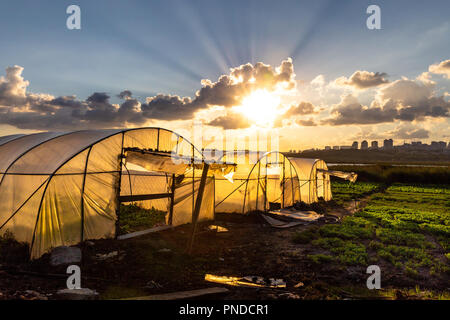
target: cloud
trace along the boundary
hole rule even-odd
[[[300,119],[298,119],[297,118],[296,123],[302,126],[317,126],[317,124],[314,120],[313,118],[309,118],[309,119],[304,120]]]
[[[247,128],[251,126],[251,122],[245,117],[242,114],[229,111],[226,115],[217,117],[217,118],[208,123],[208,125],[214,126],[221,127],[224,129],[243,129]]]
[[[335,84],[339,86],[351,86],[361,90],[373,87],[376,87],[390,82],[385,78],[388,74],[377,72],[376,73],[365,71],[360,71],[358,70],[351,75],[350,78],[342,77],[336,79]]]
[[[387,136],[392,136],[398,139],[425,139],[429,138],[431,132],[423,128],[419,128],[411,126],[407,126],[403,125],[398,127],[391,131],[387,132]]]
[[[305,115],[317,113],[319,112],[315,111],[315,107],[312,103],[303,101],[296,105],[291,106],[283,115],[284,118],[289,117],[301,115]]]
[[[268,91],[285,90],[292,90],[296,88],[295,75],[292,60],[289,58],[281,62],[280,66],[276,67],[259,62],[254,65],[249,63],[230,69],[230,73],[219,77],[216,82],[206,79],[201,81],[201,87],[195,94],[193,98],[174,95],[160,94],[146,98],[145,102],[141,102],[133,98],[131,90],[124,90],[116,96],[126,101],[120,104],[111,104],[109,94],[102,92],[95,92],[85,100],[80,100],[73,96],[65,96],[55,97],[51,95],[27,93],[28,82],[22,76],[23,68],[19,66],[7,67],[5,77],[0,78],[0,124],[8,124],[25,129],[71,129],[117,127],[121,127],[129,125],[140,125],[153,120],[191,120],[197,111],[205,110],[213,106],[222,106],[226,108],[239,105],[248,94],[258,89],[263,89]],[[222,119],[219,123],[226,125],[226,120]]]
[[[363,124],[374,124],[388,122],[393,122],[397,120],[406,121],[421,121],[427,118],[445,118],[450,116],[450,102],[445,101],[444,96],[434,96],[433,91],[431,86],[406,79],[401,79],[387,85],[379,90],[376,97],[372,102],[370,106],[362,106],[354,96],[350,94],[342,96],[341,102],[331,109],[331,117],[322,121],[323,124],[338,125]]]
[[[121,99],[128,99],[132,97],[132,92],[129,90],[125,90],[121,92],[116,96],[119,97]]]
[[[16,65],[15,66],[6,68],[6,76],[0,78],[0,106],[14,106],[24,104],[26,101],[26,89],[30,82],[24,80],[21,76],[23,69],[24,68]]]
[[[449,80],[450,78],[450,59],[446,60],[445,60],[437,64],[430,65],[429,68],[429,72],[437,74],[441,74],[445,75]]]
[[[334,106],[331,110],[331,117],[322,121],[323,124],[338,125],[365,124],[373,124],[387,122],[392,122],[397,114],[397,110],[393,106],[392,101],[382,106],[367,107],[362,105],[358,102],[357,98],[350,94],[342,96],[341,103]]]

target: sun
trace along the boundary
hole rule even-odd
[[[271,124],[279,112],[278,107],[281,101],[280,96],[274,93],[268,91],[263,89],[253,91],[253,92],[243,100],[241,106],[237,107],[238,111],[240,112],[250,120],[258,125],[266,126]]]

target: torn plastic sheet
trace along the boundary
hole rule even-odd
[[[210,225],[206,228],[211,231],[222,232],[228,232],[228,229],[224,227],[216,225]]]
[[[205,274],[205,281],[219,283],[233,286],[250,287],[255,287],[278,288],[286,288],[286,282],[282,279],[266,278],[258,276],[234,277],[224,276],[220,276],[209,274]]]
[[[319,214],[314,211],[302,211],[296,210],[292,208],[293,209],[284,209],[269,211],[270,214],[277,215],[307,222],[312,222],[317,220],[323,217],[323,215]]]
[[[358,176],[356,173],[352,172],[346,172],[331,170],[317,169],[318,172],[321,172],[326,174],[344,179],[349,181],[353,183],[356,182]]]
[[[306,224],[302,221],[294,221],[290,222],[282,221],[275,219],[264,214],[262,214],[262,216],[272,227],[279,228],[286,228],[293,227],[299,225]]]
[[[189,165],[189,163],[185,161],[173,161],[174,158],[169,156],[165,154],[162,155],[154,153],[147,153],[136,151],[127,151],[126,158],[126,163],[132,163],[140,166],[144,168],[149,171],[165,172],[168,173],[180,174],[184,174]]]

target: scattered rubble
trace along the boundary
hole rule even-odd
[[[94,290],[93,290],[86,288],[83,288],[79,289],[64,289],[58,290],[56,294],[56,298],[63,300],[94,300],[98,299],[99,294]]]
[[[100,254],[100,253],[95,255],[95,259],[101,261],[114,257],[118,256],[118,251],[112,251],[112,252],[104,254]]]
[[[50,264],[53,266],[66,265],[70,264],[79,263],[81,260],[82,256],[81,249],[77,247],[59,246],[61,247],[56,247],[51,253],[50,260]]]
[[[148,282],[147,283],[144,287],[146,289],[159,289],[163,288],[163,285],[160,284],[152,280]]]

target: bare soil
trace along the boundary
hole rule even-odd
[[[220,284],[206,282],[204,278],[206,273],[227,276],[258,276],[283,279],[286,283],[286,289],[227,287],[230,291],[229,295],[213,298],[236,299],[347,299],[386,298],[378,293],[366,289],[366,280],[368,276],[364,267],[360,266],[345,267],[334,263],[315,264],[306,257],[313,251],[317,254],[317,249],[308,244],[296,244],[292,240],[296,232],[313,227],[313,225],[304,225],[286,229],[277,229],[270,227],[257,213],[246,216],[217,214],[216,222],[198,225],[193,252],[189,255],[186,250],[192,226],[187,225],[126,240],[100,240],[86,242],[80,245],[84,257],[80,264],[82,275],[82,287],[93,289],[100,293],[100,299],[125,298],[219,286]],[[0,299],[54,299],[56,290],[66,288],[66,266],[50,267],[48,254],[33,262],[22,261],[0,265]],[[387,264],[382,267],[383,273],[382,284],[383,288],[392,288],[397,290],[393,297],[402,299],[411,298],[402,291],[417,286],[439,291],[446,290],[444,282],[426,278],[414,280],[397,273],[393,267]],[[328,213],[340,217],[352,213],[357,209],[353,202],[344,207],[330,206],[324,208]],[[109,253],[117,250],[119,255],[105,260],[98,260],[95,255]],[[227,228],[228,232],[209,231],[206,227],[210,224],[215,224]],[[366,198],[359,200],[358,208],[365,206]]]

